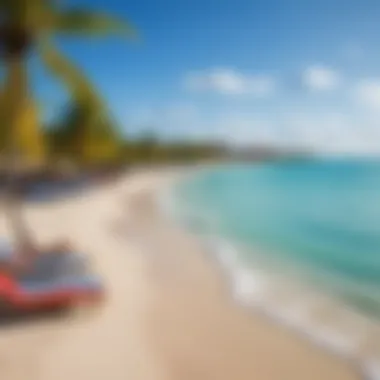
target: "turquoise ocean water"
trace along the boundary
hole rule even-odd
[[[285,321],[319,337],[324,336],[324,342],[353,357],[363,356],[369,367],[380,376],[379,358],[380,353],[378,329],[380,318],[380,160],[340,160],[314,159],[316,160],[272,162],[249,165],[222,166],[203,170],[193,174],[174,188],[173,195],[177,216],[195,232],[212,241],[226,267],[234,272],[237,289],[247,302],[259,304]]]

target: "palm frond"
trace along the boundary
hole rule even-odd
[[[90,82],[78,67],[77,67],[62,54],[58,50],[48,39],[41,39],[38,46],[42,59],[50,71],[61,80],[68,90],[75,102],[95,109],[99,109],[103,108],[103,104],[98,93]]]
[[[10,10],[12,6],[15,2],[12,2],[12,0],[0,0],[0,8],[2,11],[6,11]]]
[[[68,133],[68,137],[74,156],[81,160],[86,156],[85,152],[87,148],[88,142],[101,134],[108,136],[111,140],[116,139],[116,131],[113,127],[108,110],[105,103],[92,85],[79,69],[58,51],[50,41],[46,40],[40,42],[40,51],[43,61],[53,74],[59,78],[68,89],[71,96],[71,101],[64,127],[64,133]],[[115,138],[111,137],[115,135]]]
[[[53,15],[55,14],[57,8],[55,0],[0,0],[0,12],[2,17],[1,24],[4,25],[15,25],[25,29],[33,33],[52,28],[54,19]]]
[[[78,9],[73,9],[71,10],[63,11],[57,14],[56,25],[55,25],[57,33],[74,34],[79,34],[101,36],[112,34],[119,34],[128,37],[132,37],[136,35],[134,28],[126,21],[102,12],[96,12]]]

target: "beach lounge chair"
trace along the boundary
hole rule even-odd
[[[10,262],[12,259],[12,249],[10,245],[6,241],[2,240],[0,240],[0,264]]]
[[[77,276],[62,278],[58,280],[42,281],[33,280],[35,281],[20,282],[8,275],[0,273],[0,299],[2,304],[15,311],[23,312],[24,311],[40,311],[49,310],[53,308],[64,308],[90,302],[96,302],[101,300],[103,296],[103,288],[101,282],[96,277],[90,276]]]
[[[41,280],[46,279],[54,278],[65,275],[78,275],[86,273],[90,270],[87,256],[78,253],[72,252],[69,250],[50,251],[36,255],[28,265],[28,269],[23,276],[26,280],[29,278],[37,278]],[[0,266],[3,264],[11,264],[14,259],[14,251],[10,245],[4,241],[0,241]]]
[[[64,251],[41,254],[35,257],[26,270],[21,273],[17,271],[7,270],[0,271],[0,300],[12,309],[16,311],[29,310],[41,311],[46,308],[63,307],[74,305],[86,301],[90,301],[101,300],[103,293],[103,288],[100,280],[89,273],[89,269],[87,258],[83,255]],[[13,252],[10,246],[4,242],[0,242],[0,264],[7,264],[12,262],[13,256]]]

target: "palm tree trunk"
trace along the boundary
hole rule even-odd
[[[32,241],[21,212],[21,202],[17,179],[18,166],[20,157],[18,153],[16,137],[17,121],[20,114],[28,99],[27,69],[25,60],[22,54],[13,54],[6,60],[6,68],[7,72],[4,87],[4,119],[6,131],[6,140],[5,155],[7,175],[7,180],[5,192],[5,210],[10,227],[13,233],[17,251],[20,252],[32,245]]]

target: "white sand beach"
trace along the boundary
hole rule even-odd
[[[96,271],[103,277],[108,292],[105,304],[88,312],[75,312],[68,316],[40,321],[0,326],[0,380],[11,380],[126,380],[212,380],[306,380],[340,380],[359,379],[358,375],[349,364],[331,355],[291,332],[239,306],[230,296],[226,281],[218,267],[205,253],[197,240],[156,212],[152,196],[156,190],[168,184],[179,175],[171,170],[147,170],[127,175],[114,184],[101,186],[78,196],[45,204],[26,206],[27,218],[39,242],[48,242],[56,238],[69,237],[80,251],[90,254]],[[8,236],[6,221],[1,218],[0,235]]]

